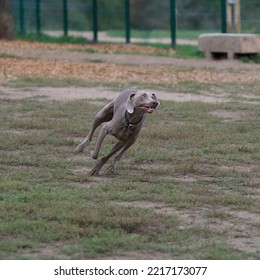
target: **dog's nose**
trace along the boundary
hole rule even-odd
[[[155,94],[153,92],[151,96],[152,102],[151,103],[154,108],[155,106],[155,108],[160,105],[160,103]]]

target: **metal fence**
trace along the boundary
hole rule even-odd
[[[174,46],[176,38],[184,38],[191,39],[196,38],[200,33],[211,32],[225,32],[225,22],[226,18],[224,3],[231,0],[148,0],[35,0],[12,0],[13,13],[16,32],[24,34],[33,33],[39,34],[44,33],[55,36],[69,35],[86,37],[89,41],[137,42],[135,41],[150,42],[171,42]],[[240,0],[241,6],[241,32],[248,33],[260,33],[260,0]]]

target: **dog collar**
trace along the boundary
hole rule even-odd
[[[143,117],[143,115],[138,121],[134,123],[130,123],[129,120],[129,114],[127,110],[125,112],[125,126],[123,126],[129,129],[133,128],[133,127],[142,121]]]

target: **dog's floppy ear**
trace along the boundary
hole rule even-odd
[[[135,93],[131,93],[133,94],[130,94],[126,103],[126,109],[128,113],[132,114],[134,111],[133,99],[135,95]]]

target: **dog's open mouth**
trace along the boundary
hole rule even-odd
[[[157,106],[153,106],[155,105],[151,106],[147,105],[144,104],[139,107],[142,111],[143,111],[147,113],[153,113]]]

